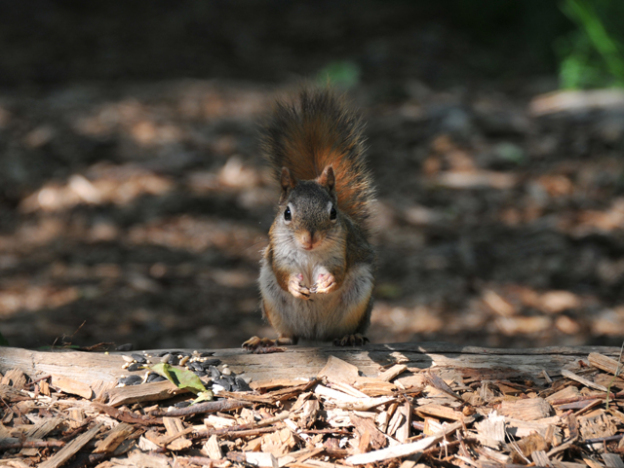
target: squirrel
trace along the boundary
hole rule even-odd
[[[259,282],[263,315],[278,333],[276,340],[254,336],[242,344],[247,349],[295,344],[301,339],[320,341],[333,341],[337,345],[360,345],[368,342],[364,334],[370,322],[374,276],[375,253],[368,239],[369,233],[366,225],[374,195],[371,174],[365,164],[361,117],[344,103],[344,99],[330,90],[304,88],[293,103],[277,102],[273,113],[262,131],[261,147],[281,187],[276,217],[269,231],[270,243],[263,253]]]

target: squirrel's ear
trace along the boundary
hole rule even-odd
[[[321,185],[325,187],[331,193],[333,193],[335,185],[335,177],[332,165],[330,165],[325,167],[322,174],[317,178],[317,182]]]
[[[289,169],[284,166],[281,171],[280,182],[282,188],[284,192],[288,191],[289,189],[294,188],[297,182],[295,178],[291,173]]]

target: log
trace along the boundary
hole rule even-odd
[[[282,378],[314,378],[327,362],[331,355],[356,366],[364,376],[375,376],[395,364],[404,364],[410,369],[458,370],[465,376],[477,379],[508,379],[523,376],[529,379],[544,378],[544,370],[551,377],[560,376],[563,368],[578,370],[578,360],[588,361],[589,353],[599,353],[618,359],[621,349],[614,347],[555,347],[524,349],[508,349],[461,346],[445,343],[400,343],[367,345],[355,348],[343,348],[331,346],[313,347],[288,347],[285,352],[266,354],[253,354],[242,349],[198,350],[202,352],[210,351],[236,374],[243,374],[255,381]],[[129,353],[100,353],[59,350],[42,352],[7,347],[0,349],[0,372],[5,373],[12,369],[20,369],[32,379],[45,375],[63,377],[90,384],[101,382],[110,383],[131,373],[121,368],[126,361],[121,355]],[[146,351],[155,356],[164,350]]]

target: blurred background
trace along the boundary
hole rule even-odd
[[[624,34],[624,3],[616,0],[581,0],[502,2],[496,0],[398,1],[318,1],[253,0],[93,2],[34,0],[27,2],[0,1],[0,332],[12,346],[93,345],[101,342],[132,343],[136,348],[197,347],[234,347],[253,334],[274,335],[258,312],[257,267],[274,213],[277,191],[256,148],[257,125],[275,97],[289,95],[303,79],[331,83],[346,91],[366,117],[370,161],[379,191],[374,224],[379,255],[376,301],[369,336],[373,342],[441,340],[491,346],[620,345],[624,336]]]

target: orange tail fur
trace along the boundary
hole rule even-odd
[[[300,92],[297,102],[290,104],[278,102],[271,118],[265,127],[262,142],[263,149],[267,158],[272,165],[278,181],[282,167],[287,167],[295,178],[306,180],[315,179],[321,175],[326,166],[332,165],[336,179],[336,191],[339,209],[353,219],[360,227],[365,229],[365,223],[370,214],[370,204],[374,197],[370,173],[365,164],[361,119],[329,90],[313,90],[305,89]]]

